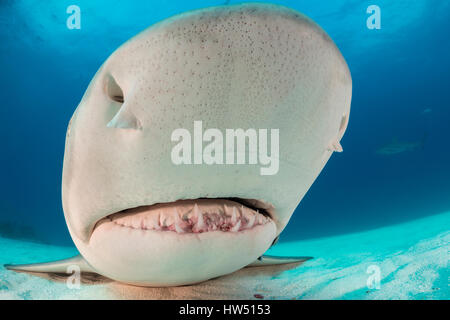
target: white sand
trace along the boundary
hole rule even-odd
[[[64,277],[52,275],[50,279],[27,274],[11,272],[0,266],[0,299],[115,299],[119,298],[150,299],[244,299],[255,299],[255,294],[266,299],[450,299],[448,263],[450,246],[450,212],[406,223],[364,232],[326,238],[304,241],[280,243],[271,249],[269,254],[314,256],[316,258],[299,266],[246,268],[232,274],[196,285],[170,288],[142,288],[123,285],[104,278],[93,279],[85,277],[80,289],[69,289],[66,285]],[[44,261],[68,257],[77,254],[74,248],[66,248],[0,238],[0,264],[9,263],[26,263]],[[367,284],[369,265],[380,271],[380,288],[368,289]]]

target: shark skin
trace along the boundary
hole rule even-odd
[[[171,17],[148,28],[122,45],[105,61],[92,80],[68,125],[63,168],[62,199],[66,223],[80,256],[52,263],[15,266],[6,266],[12,270],[31,272],[60,272],[72,264],[79,265],[82,271],[96,273],[117,281],[139,286],[176,286],[196,283],[234,272],[246,266],[259,266],[307,261],[308,257],[270,257],[262,255],[278,238],[290,219],[294,211],[333,153],[343,151],[340,141],[348,125],[352,88],[351,74],[339,50],[327,34],[309,18],[294,10],[278,5],[250,3],[201,9]],[[199,119],[209,128],[266,128],[279,130],[279,171],[273,175],[260,175],[258,166],[248,164],[236,165],[176,165],[171,162],[171,133],[178,128],[189,128]]]

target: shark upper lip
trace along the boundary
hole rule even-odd
[[[251,200],[235,198],[200,198],[193,200],[179,200],[168,203],[162,203],[126,209],[109,215],[98,221],[97,226],[101,223],[107,222],[114,223],[119,226],[142,230],[163,231],[170,231],[178,233],[201,233],[211,231],[236,232],[247,230],[259,225],[265,224],[271,221],[274,207],[271,205],[261,200]]]

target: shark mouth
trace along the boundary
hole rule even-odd
[[[263,201],[234,198],[198,198],[196,199],[184,199],[171,202],[148,204],[129,208],[103,216],[95,225],[88,242],[79,242],[78,247],[82,255],[95,270],[109,278],[131,284],[156,286],[180,285],[193,283],[209,279],[235,271],[256,261],[273,243],[277,235],[275,207]]]
[[[181,234],[203,233],[212,231],[233,232],[239,232],[252,229],[258,226],[271,222],[274,215],[274,206],[261,200],[233,198],[201,198],[193,200],[178,200],[174,202],[166,203],[162,203],[126,209],[107,216],[99,221],[94,229],[104,223],[113,223],[118,226],[125,228],[148,231],[167,232],[174,232]]]

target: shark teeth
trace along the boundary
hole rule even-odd
[[[182,222],[176,210],[176,208],[174,208],[174,220],[175,220],[174,224],[174,228],[177,233],[184,233],[185,231],[182,227]]]
[[[160,224],[159,223],[159,216],[158,218],[155,214],[145,218],[146,229],[160,230],[161,228]]]
[[[110,220],[118,225],[135,229],[148,230],[171,231],[181,234],[188,233],[199,233],[211,231],[232,232],[237,232],[249,229],[269,222],[270,220],[258,212],[251,209],[245,206],[229,200],[221,200],[227,203],[222,204],[216,200],[200,199],[198,201],[186,200],[181,200],[169,205],[160,205],[141,207],[125,210],[109,216]]]
[[[204,228],[205,225],[203,217],[203,213],[201,212],[200,211],[197,205],[198,204],[195,204],[194,209],[194,214],[196,215],[197,219],[197,228],[201,229]]]
[[[238,232],[240,230],[241,224],[241,220],[240,220],[229,230],[232,232]]]
[[[236,210],[237,211],[235,207],[233,207],[232,211],[231,222],[232,224],[236,224],[237,222],[237,214]]]
[[[164,213],[160,213],[159,219],[159,223],[161,227],[167,227],[168,225],[167,221],[168,219],[168,215]]]
[[[251,215],[246,215],[247,222],[246,227],[246,229],[249,229],[253,227],[255,223],[256,219],[256,215],[253,215],[249,214]]]

